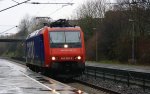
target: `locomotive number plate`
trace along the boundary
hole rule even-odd
[[[70,57],[61,57],[61,60],[72,60],[74,58]]]

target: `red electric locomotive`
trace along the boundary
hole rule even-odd
[[[76,76],[82,74],[84,70],[85,66],[85,54],[84,37],[83,33],[80,27],[74,26],[75,27],[70,26],[66,20],[62,20],[62,19],[51,24],[50,27],[46,26],[43,28],[39,30],[35,31],[28,36],[26,42],[26,64],[31,70],[36,71],[42,71],[42,72],[47,74],[51,73],[55,75],[54,76],[64,75],[69,76],[69,75]]]

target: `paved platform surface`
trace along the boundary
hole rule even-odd
[[[14,62],[3,59],[0,59],[0,94],[79,94],[77,89],[74,88],[59,82],[47,77],[41,75],[37,73],[33,72],[30,70],[15,63]],[[88,94],[84,92],[83,92],[80,94]]]
[[[133,71],[137,72],[150,73],[150,66],[139,66],[131,65],[127,65],[113,64],[106,64],[102,63],[98,62],[100,63],[96,62],[88,61],[87,60],[86,65],[89,66],[101,67],[113,69],[124,70]]]

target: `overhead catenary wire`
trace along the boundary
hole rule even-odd
[[[17,6],[28,2],[28,1],[32,1],[30,0],[26,0],[26,1],[19,3],[17,3],[17,4],[4,9],[0,10],[0,12],[2,12],[6,10],[10,9]]]
[[[6,32],[15,28],[19,26],[15,26],[13,27],[12,27],[4,31],[0,32],[0,34],[2,34]]]
[[[39,14],[41,10],[42,10],[47,6],[43,5],[42,8],[39,9],[35,14],[35,15]]]
[[[10,26],[8,27],[13,26],[17,26],[15,25],[4,25],[0,24],[1,27],[7,27]]]
[[[64,7],[69,6],[67,5],[62,5],[62,7],[55,10],[55,11],[48,15],[49,16],[55,14],[56,12],[60,10]],[[70,2],[67,3],[71,3],[73,0]],[[73,2],[73,4],[74,4],[74,3]]]
[[[34,2],[26,2],[29,4],[38,4],[36,5],[43,4],[54,4],[59,5],[57,4],[62,5],[62,7],[57,9],[53,12],[50,14],[48,15],[51,15],[58,11],[64,7],[69,5],[73,5],[75,3],[71,3],[73,0],[71,2],[63,3],[48,3],[50,2],[46,3]],[[37,13],[36,11],[36,14],[40,12],[41,8]],[[45,6],[44,5],[44,7],[45,7]]]
[[[54,11],[50,14],[47,16],[49,16],[55,13],[60,10],[64,7],[66,6],[63,6],[59,8]]]
[[[25,3],[32,4],[63,4],[61,5],[65,4],[69,5],[73,5],[75,3],[46,3],[34,2],[27,2]]]
[[[73,5],[75,3],[38,3],[41,4],[57,4],[55,5],[61,4],[61,5],[65,6],[69,5]],[[38,14],[41,9],[37,12],[35,13]],[[42,8],[43,9],[45,6],[42,7]],[[30,3],[31,5],[31,2],[27,2]],[[56,11],[59,10],[58,8]],[[64,4],[65,5],[63,5],[63,4]],[[55,12],[55,11],[54,10],[54,12]]]
[[[12,0],[13,2],[18,3],[20,3],[14,0]]]

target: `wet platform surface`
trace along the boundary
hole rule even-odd
[[[0,59],[0,94],[79,94],[77,89],[73,88],[69,86],[59,82],[47,77],[41,75],[37,73],[33,72],[30,70],[15,63],[14,62],[3,59]],[[80,93],[82,94],[86,94],[88,93],[82,92]]]
[[[132,71],[146,73],[150,73],[150,66],[140,66],[132,65],[128,65],[114,64],[105,64],[98,62],[100,63],[89,61],[87,61],[86,64],[88,66],[100,67],[113,69],[122,70]]]

